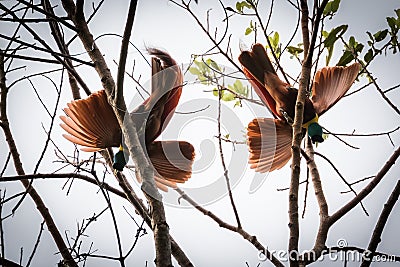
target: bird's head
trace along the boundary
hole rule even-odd
[[[314,122],[310,124],[309,123],[307,130],[308,134],[310,137],[313,143],[319,142],[317,143],[322,143],[324,140],[322,136],[323,132],[322,127],[317,123],[319,122]]]
[[[324,140],[322,136],[323,132],[322,127],[319,125],[318,120],[318,115],[316,114],[314,118],[311,120],[303,124],[303,128],[307,129],[308,134],[312,141],[314,143],[319,142],[317,143],[322,143]]]

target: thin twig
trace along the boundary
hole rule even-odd
[[[339,176],[342,180],[349,188],[350,191],[354,193],[355,196],[357,196],[357,192],[353,189],[351,185],[344,177],[333,163],[332,161],[322,154],[318,152],[314,152],[314,154],[319,156],[329,163],[331,166]],[[360,200],[360,204],[364,212],[368,217],[369,215],[369,214],[361,201]]]
[[[218,88],[218,113],[217,117],[218,127],[218,140],[221,163],[224,171],[224,175],[231,204],[236,219],[237,225],[239,229],[241,228],[241,224],[239,216],[234,200],[230,183],[230,181],[228,173],[228,169],[226,168],[223,151],[222,147],[222,143],[221,136],[222,138],[221,127],[221,100],[222,96],[221,92],[221,88]]]
[[[270,260],[273,265],[282,267],[284,266],[271,252],[258,241],[256,236],[251,235],[242,228],[229,224],[222,220],[215,214],[199,205],[197,202],[190,197],[180,188],[176,188],[175,190],[180,196],[180,198],[184,199],[195,208],[206,216],[210,217],[213,220],[221,227],[237,233],[241,235],[245,239],[251,243],[258,251],[263,253],[266,257],[266,258]]]
[[[110,211],[111,216],[114,226],[115,233],[117,241],[118,250],[119,256],[118,260],[119,260],[121,267],[125,267],[125,258],[123,257],[123,253],[122,244],[116,217],[114,210],[112,206],[110,198],[107,192],[101,185],[101,183],[97,176],[96,172],[94,168],[95,164],[94,160],[93,163],[91,173],[94,178],[98,184],[101,191],[105,200],[106,200],[108,208]],[[105,171],[104,174],[105,176]]]
[[[32,261],[40,242],[41,236],[43,232],[44,228],[45,221],[42,221],[41,225],[40,223],[40,229],[34,246],[31,254],[26,265],[26,267],[29,267]]]
[[[341,208],[331,215],[329,222],[330,226],[346,214],[351,210],[371,192],[377,186],[387,173],[394,164],[400,155],[400,146],[394,152],[389,159],[381,169],[365,188],[359,192],[357,196],[356,196]]]
[[[53,14],[49,13],[33,4],[27,1],[22,0],[18,0],[18,2],[22,3],[28,7],[33,9],[34,10],[39,12],[56,21],[58,21],[65,26],[74,31],[78,30],[74,27],[74,26],[67,22],[68,21],[64,18],[60,19],[60,17],[56,16]]]

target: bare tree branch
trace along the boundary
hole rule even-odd
[[[124,33],[121,44],[120,55],[118,66],[117,81],[117,86],[114,100],[117,104],[118,108],[118,103],[122,102],[123,94],[123,86],[125,74],[125,70],[128,47],[134,20],[136,9],[137,4],[137,0],[131,0],[130,3],[128,15],[126,22]]]
[[[289,226],[290,234],[288,250],[289,250],[289,255],[293,254],[297,255],[298,250],[299,234],[298,209],[298,197],[300,168],[300,146],[303,138],[302,129],[304,106],[310,80],[312,64],[313,53],[317,36],[322,13],[328,1],[329,0],[323,0],[317,11],[313,26],[311,40],[309,39],[308,20],[308,6],[306,0],[301,0],[301,24],[304,48],[304,61],[302,65],[301,78],[300,78],[298,94],[296,102],[294,122],[293,125],[292,158],[292,169],[289,193]],[[297,266],[298,264],[296,257],[290,257],[290,266]]]
[[[393,190],[382,211],[377,222],[369,243],[367,251],[369,253],[364,257],[360,267],[368,267],[371,263],[374,256],[379,243],[381,242],[381,236],[389,216],[394,206],[398,200],[400,193],[400,179]]]
[[[400,146],[391,156],[384,166],[382,168],[363,190],[360,191],[357,196],[356,196],[345,205],[329,217],[328,224],[331,225],[341,218],[351,210],[375,188],[387,173],[394,164],[397,159],[400,155]]]

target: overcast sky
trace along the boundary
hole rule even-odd
[[[217,98],[207,91],[214,88],[188,84],[185,88],[176,114],[161,138],[185,140],[195,145],[196,155],[193,178],[181,187],[227,223],[235,224],[233,212],[226,195],[217,139]],[[286,249],[288,241],[288,191],[276,191],[289,185],[290,171],[289,164],[282,169],[260,178],[264,183],[250,193],[250,184],[258,177],[247,165],[247,146],[223,144],[225,158],[234,186],[233,192],[243,227],[269,249],[277,251]],[[176,193],[172,191],[165,195],[167,218],[171,233],[195,266],[246,266],[246,262],[251,266],[272,266],[269,262],[259,261],[257,250],[239,235],[221,228],[213,221],[188,206],[184,201],[179,205]],[[139,1],[131,41],[143,52],[146,45],[165,49],[183,66],[189,65],[192,54],[203,54],[212,44],[190,15],[170,2],[162,0]],[[399,117],[380,96],[372,86],[343,100],[321,117],[320,123],[334,133],[377,133],[392,130],[400,125]],[[351,149],[332,136],[315,149],[331,160],[349,182],[376,174],[400,143],[400,133],[391,134],[394,148],[387,136],[343,138],[360,150]],[[14,86],[9,95],[9,118],[26,173],[32,173],[46,138],[41,123],[48,129],[50,121],[27,81]],[[41,180],[34,183],[49,209],[62,233],[67,232],[70,237],[76,235],[76,224],[102,210],[107,205],[97,188],[80,181],[74,181],[69,196],[63,188],[64,180]],[[350,246],[366,247],[378,216],[399,177],[400,170],[398,162],[386,176],[376,190],[363,202],[370,215],[366,216],[358,205],[330,230],[327,246],[334,246],[342,239]],[[362,43],[367,39],[366,30],[374,33],[386,26],[386,16],[395,16],[394,9],[400,8],[400,1],[343,0],[337,16],[325,22],[326,30],[343,23],[350,26],[344,37],[347,41],[351,34]],[[32,201],[28,197],[15,215],[4,223],[6,238],[6,257],[15,260],[19,259],[20,248],[24,246],[24,258],[29,255],[38,232],[41,219]],[[247,124],[256,116],[271,117],[264,108],[243,101],[243,107],[233,107],[233,103],[223,103],[222,114],[223,135],[229,133],[232,140],[243,141]],[[103,8],[89,25],[94,37],[107,33],[123,34],[128,1],[105,1]],[[118,252],[111,218],[107,212],[87,230],[88,237],[84,239],[83,248],[87,249],[92,241],[97,254],[117,256]],[[316,159],[331,214],[354,196],[339,193],[348,189],[327,162],[317,157]],[[285,1],[275,1],[269,31],[278,31],[284,44],[288,41],[296,24],[297,12]],[[386,89],[399,83],[400,56],[381,56],[369,67],[382,89]],[[319,221],[315,197],[310,185],[305,218],[300,220],[300,250],[312,248]],[[129,249],[137,228],[122,207],[127,207],[130,213],[135,214],[129,203],[113,196],[113,206],[117,213],[124,250]],[[398,246],[400,217],[400,207],[396,205],[390,217],[378,249],[386,253],[400,255]],[[244,32],[251,18],[234,16],[229,29],[233,58],[238,65],[239,42],[251,46],[255,36],[245,36]],[[136,266],[152,266],[155,257],[152,234],[150,233],[140,239],[127,263]],[[55,266],[59,255],[50,256],[57,250],[47,230],[43,236],[32,266]],[[200,0],[198,6],[193,5],[197,15],[204,23],[207,10],[211,8],[210,14],[211,28],[223,26],[223,12],[216,2]],[[120,38],[111,36],[99,38],[97,42],[114,75],[117,69],[112,60],[118,60]],[[135,75],[142,74],[142,82],[149,78],[150,70],[136,50],[130,46],[127,71],[136,63]],[[44,101],[53,109],[55,93],[51,83],[42,78],[32,79]],[[54,147],[50,147],[38,172],[44,173],[56,171],[61,164],[55,162]],[[96,73],[90,68],[78,68],[93,92],[102,88]],[[73,154],[74,146],[61,137],[60,121],[56,119],[56,125],[51,138],[69,154]],[[291,76],[296,77],[300,71],[300,64],[284,55],[282,65]],[[127,103],[138,103],[139,96],[134,88],[134,84],[127,76],[125,94]],[[72,98],[69,86],[65,79],[58,115]],[[8,80],[47,68],[42,63],[26,67],[25,72],[13,73]],[[0,185],[10,195],[22,190],[21,184],[14,182]],[[4,138],[0,138],[0,167],[4,163],[8,150]],[[387,94],[393,103],[400,107],[399,89]],[[343,262],[326,260],[313,266],[343,266]],[[229,71],[233,69],[223,57],[214,58]],[[355,91],[367,82],[364,76],[349,91]],[[300,188],[300,215],[303,208],[304,188],[304,184]],[[262,4],[264,20],[268,17],[269,2]],[[76,41],[71,48],[72,53],[84,52]],[[339,46],[331,61],[331,65],[337,62],[341,54]],[[133,172],[125,171],[133,184],[137,184]],[[102,261],[102,266],[118,266],[117,262]],[[89,260],[87,266],[100,266],[98,260]],[[4,175],[16,174],[11,164]],[[182,114],[208,107],[205,111],[192,114]],[[305,166],[303,161],[301,181],[305,179]],[[298,33],[293,44],[301,43],[301,37]],[[8,214],[13,205],[8,204],[3,214]],[[107,176],[106,181],[114,185],[113,176]],[[362,183],[354,187],[359,191],[366,183]],[[193,78],[186,74],[185,81],[192,82]],[[91,154],[82,152],[81,157],[88,158]],[[13,28],[7,24],[0,32]],[[39,29],[44,34],[49,34],[47,29]],[[4,47],[5,41],[0,39],[0,47]],[[358,266],[357,261],[348,266]],[[395,264],[385,263],[389,267]]]

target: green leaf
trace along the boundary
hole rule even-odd
[[[207,66],[203,63],[205,62],[195,60],[194,63],[198,68],[201,73],[205,73],[207,70]]]
[[[275,48],[278,47],[279,43],[279,33],[277,32],[275,32],[271,40],[271,42],[274,48],[275,46]]]
[[[245,34],[245,35],[249,35],[253,30],[249,27],[247,29],[246,27]]]
[[[386,18],[388,23],[388,24],[392,31],[395,31],[397,24],[397,22],[395,18],[393,17],[388,17]]]
[[[296,53],[302,53],[304,50],[301,48],[300,47],[288,46],[287,48],[289,53],[293,54]]]
[[[366,32],[372,42],[376,41],[375,40],[371,32],[368,31]]]
[[[281,44],[279,42],[280,37],[278,32],[274,32],[275,33],[271,36],[268,36],[269,41],[271,45],[272,52],[278,57],[280,57],[281,51]]]
[[[345,45],[345,50],[338,63],[336,64],[340,66],[345,66],[353,60],[355,55],[357,55],[361,53],[364,47],[364,45],[360,43],[359,43],[355,40],[354,36],[351,36],[347,45],[346,47]]]
[[[337,66],[345,66],[353,60],[354,58],[353,53],[352,55],[351,51],[344,51],[343,55],[342,55],[337,64]]]
[[[349,38],[349,42],[348,45],[353,48],[356,46],[356,42],[354,36],[352,36]]]
[[[248,90],[247,86],[245,87],[242,82],[238,79],[231,85],[231,84],[227,86],[229,89],[238,94],[242,96],[248,97]]]
[[[331,6],[332,12],[335,13],[338,11],[340,3],[340,0],[333,0]]]
[[[354,49],[355,52],[357,53],[361,53],[364,47],[364,45],[360,43],[357,43]]]
[[[304,51],[305,50],[299,47],[289,46],[288,45],[287,49],[290,54],[295,57],[298,58],[298,55]]]
[[[197,76],[199,77],[198,78],[201,84],[203,84],[208,85],[209,83],[209,81],[207,77],[202,74],[201,74]]]
[[[234,105],[235,108],[237,106],[242,107],[242,104],[240,99],[236,101]]]
[[[207,65],[208,69],[210,65],[214,70],[222,71],[221,70],[219,66],[215,61],[211,59],[207,59],[206,62],[206,63],[208,66]]]
[[[400,16],[400,9],[395,9],[397,10],[394,10],[399,20]]]
[[[338,8],[339,8],[340,0],[331,0],[333,1],[329,1],[325,7],[324,12],[323,10],[323,15],[332,15],[337,12]]]
[[[371,49],[370,48],[366,54],[365,53],[364,60],[367,64],[368,63],[372,60],[373,56],[373,50]]]
[[[323,12],[323,16],[324,14],[325,16],[331,13],[332,7],[331,8],[332,4],[331,2],[328,2],[325,7]]]
[[[338,38],[340,38],[336,35],[341,31],[343,31],[342,35],[347,29],[347,25],[342,25],[336,28],[333,28],[330,32],[324,31],[322,33],[325,38],[324,44],[326,49],[327,49],[328,53],[326,57],[326,65],[329,65],[329,63],[333,54],[334,49],[334,45]]]
[[[240,2],[236,2],[236,6],[235,6],[237,11],[240,13],[243,13],[244,8],[252,9],[252,5],[251,5],[246,1],[242,1]]]
[[[244,89],[243,91],[244,88],[243,85],[240,80],[236,80],[234,83],[233,87],[235,92],[239,93],[239,94],[243,93]]]
[[[326,47],[330,47],[334,46],[334,43],[347,31],[348,25],[341,25],[337,27],[332,29],[328,34],[324,41],[325,48]]]
[[[337,27],[330,30],[332,31],[328,32],[324,31],[322,33],[325,38],[324,43],[324,45],[328,52],[328,54],[326,57],[326,65],[329,65],[330,60],[333,54],[335,42],[347,31],[348,25],[341,25]],[[349,41],[352,42],[352,40]]]
[[[241,13],[243,12],[243,9],[242,2],[236,2],[236,6],[235,6],[237,11]]]
[[[213,90],[213,95],[218,97],[218,90],[219,89],[215,88]],[[223,92],[222,90],[221,94]]]
[[[221,100],[226,101],[231,101],[235,99],[234,93],[233,95],[231,92],[225,92],[222,96]]]
[[[328,55],[326,57],[326,66],[328,66],[330,61],[333,54],[333,46],[329,47],[327,47],[328,53]]]
[[[189,70],[190,73],[197,76],[201,74],[201,73],[198,68],[194,67],[190,67]]]
[[[388,29],[384,29],[386,30],[376,32],[373,36],[377,43],[378,42],[379,42],[385,39],[388,33]]]

